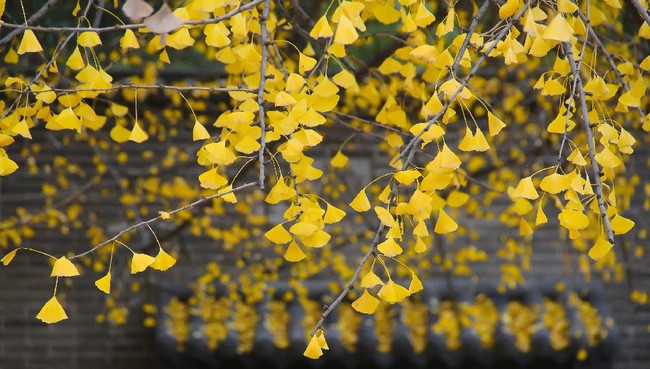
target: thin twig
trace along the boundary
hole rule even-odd
[[[148,220],[134,224],[124,229],[112,237],[98,244],[86,251],[68,258],[72,260],[88,255],[105,245],[110,243],[116,240],[124,234],[136,229],[150,224],[162,219],[160,215]],[[166,214],[172,215],[181,211],[189,209],[197,205],[210,200],[224,196],[231,193],[237,192],[246,188],[256,186],[258,182],[249,182],[229,190],[217,193],[209,196],[203,197],[189,204],[168,212]]]
[[[68,88],[70,89],[50,87],[51,88],[35,91],[29,90],[7,89],[1,90],[4,92],[17,92],[25,94],[30,93],[37,94],[47,92],[65,93],[86,92],[103,92],[127,89],[158,89],[178,91],[188,91],[192,92],[196,91],[219,92],[229,92],[233,91],[252,92],[257,92],[256,89],[233,87],[217,87],[195,86],[177,86],[161,84],[143,85],[139,85],[127,83],[127,84],[114,85],[106,88]]]

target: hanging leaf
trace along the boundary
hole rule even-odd
[[[51,299],[46,302],[37,315],[36,318],[48,324],[56,323],[62,320],[69,319],[63,308],[54,295]]]
[[[95,284],[98,289],[106,294],[110,294],[111,284],[111,272],[109,271],[106,275],[99,279],[95,281]]]
[[[68,277],[77,276],[80,274],[78,270],[74,264],[68,259],[64,255],[54,262],[53,268],[51,273],[51,277]]]

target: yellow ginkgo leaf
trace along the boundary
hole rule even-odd
[[[297,101],[294,97],[287,93],[283,91],[281,91],[276,94],[274,102],[275,106],[282,107],[293,105],[297,103]]]
[[[328,243],[331,238],[330,234],[320,229],[307,236],[302,236],[301,240],[304,245],[308,247],[317,248],[323,247]]]
[[[65,65],[74,70],[79,70],[83,69],[85,65],[81,54],[78,47],[75,47],[74,51],[73,52],[67,60]]]
[[[353,208],[355,211],[360,212],[364,212],[370,209],[371,206],[369,200],[367,196],[364,188],[360,191],[350,203],[349,206]]]
[[[371,270],[362,277],[361,280],[360,284],[362,288],[370,288],[374,287],[378,285],[383,285],[383,282],[379,276],[378,276]]]
[[[25,30],[17,51],[18,55],[22,55],[26,53],[39,52],[43,51],[42,47],[40,44],[33,31],[29,29]]]
[[[5,63],[10,64],[17,64],[19,60],[19,56],[16,51],[13,48],[9,48],[6,53],[5,57],[3,59]],[[642,63],[642,67],[645,70],[649,69],[644,66],[646,65]]]
[[[409,289],[408,290],[410,294],[413,294],[418,292],[424,289],[423,285],[419,278],[413,273],[412,273],[411,277],[411,281],[409,285]]]
[[[24,119],[19,122],[19,123],[12,127],[11,126],[11,131],[14,133],[18,134],[25,138],[32,139],[31,132],[30,134],[29,128],[25,119]]]
[[[316,59],[310,57],[302,53],[299,53],[299,70],[301,74],[303,74],[313,69],[317,63]]]
[[[417,237],[416,240],[416,244],[414,250],[417,254],[424,253],[427,249],[427,247],[420,237]]]
[[[525,198],[531,200],[538,199],[539,195],[532,181],[532,177],[528,177],[522,178],[512,193],[512,198]]]
[[[313,90],[314,94],[321,97],[329,97],[334,95],[338,93],[339,89],[337,85],[329,80],[328,78],[323,78]]]
[[[445,143],[442,150],[438,154],[435,158],[440,160],[440,167],[444,169],[454,170],[460,167],[461,161]]]
[[[68,318],[68,317],[63,308],[54,295],[51,299],[46,302],[37,315],[36,318],[48,324],[52,324]]]
[[[308,222],[302,221],[296,223],[290,228],[290,232],[295,235],[302,236],[308,236],[312,234],[317,230],[318,230],[318,226]]]
[[[159,248],[159,252],[150,265],[150,267],[156,270],[163,271],[167,270],[173,266],[177,261],[174,257],[167,253],[161,248]]]
[[[634,226],[635,222],[618,214],[611,219],[611,226],[614,234],[619,235],[624,234],[630,231]]]
[[[143,142],[148,139],[148,135],[140,126],[137,121],[136,121],[132,130],[129,135],[129,140],[132,141],[139,143]]]
[[[570,0],[557,0],[557,8],[559,12],[570,14],[575,12],[578,8],[576,4],[575,4]]]
[[[227,185],[228,181],[225,177],[218,173],[218,169],[216,167],[205,172],[198,176],[200,182],[200,186],[203,188],[216,190],[226,185]]]
[[[435,21],[435,17],[426,7],[424,1],[418,5],[418,8],[413,19],[413,20],[418,27],[426,27],[430,24]]]
[[[488,125],[489,135],[491,136],[495,136],[507,125],[502,121],[495,115],[492,112],[488,111]]]
[[[168,212],[164,211],[159,211],[158,214],[160,215],[161,219],[166,220],[170,218],[170,214]]]
[[[106,294],[110,294],[111,284],[111,272],[109,271],[106,275],[99,279],[95,281],[95,284],[98,289]]]
[[[394,176],[395,180],[396,180],[401,183],[407,185],[411,185],[415,179],[421,177],[421,173],[419,171],[411,169],[412,170],[406,170],[397,172]]]
[[[144,271],[148,267],[154,262],[155,258],[145,254],[139,253],[134,253],[131,262],[131,266],[130,270],[131,274],[135,274]]]
[[[394,257],[402,254],[403,250],[395,241],[392,237],[388,237],[386,240],[377,245],[377,250],[383,254],[389,257]]]
[[[594,260],[598,260],[605,256],[609,252],[614,245],[607,240],[601,234],[597,240],[595,244],[591,247],[588,253],[589,257],[590,257]]]
[[[435,92],[425,105],[424,104],[421,110],[421,114],[426,118],[434,115],[441,111],[443,107],[443,105],[439,98],[437,93]]]
[[[285,89],[286,91],[291,92],[296,91],[302,88],[306,82],[303,77],[298,74],[294,73],[291,73],[287,79]]]
[[[284,255],[284,259],[290,262],[298,262],[304,259],[305,259],[306,255],[305,254],[295,241],[292,241],[289,245]]]
[[[581,211],[569,208],[564,208],[558,215],[558,219],[561,225],[571,231],[579,231],[586,228],[589,224],[589,218]]]
[[[548,193],[553,194],[557,194],[566,190],[570,188],[571,179],[569,176],[560,174],[556,172],[554,172],[541,180],[540,185],[540,189]]]
[[[388,210],[384,208],[379,206],[375,206],[374,209],[381,223],[390,228],[397,227],[398,225],[397,221],[395,220],[393,216]]]
[[[328,203],[326,211],[323,217],[323,221],[327,224],[330,224],[337,223],[342,220],[345,216],[346,215],[345,211],[342,210]]]
[[[621,160],[606,147],[603,150],[595,155],[596,161],[600,164],[605,168],[616,168],[622,164]]]
[[[500,7],[499,12],[499,18],[504,19],[511,17],[517,12],[520,6],[520,0],[508,0]]]
[[[378,293],[378,297],[383,300],[391,304],[393,304],[401,301],[410,295],[408,290],[402,286],[397,284],[391,279],[387,283],[382,286]]]
[[[333,31],[330,26],[325,15],[323,15],[316,23],[310,32],[310,36],[315,39],[320,38],[328,38],[333,35]]]
[[[446,213],[443,209],[440,209],[439,212],[435,227],[434,228],[434,232],[441,234],[447,234],[453,232],[458,228],[458,224],[450,217]]]
[[[469,201],[470,197],[468,194],[457,190],[453,190],[455,191],[450,192],[448,196],[447,197],[447,204],[449,207],[458,208],[464,205]]]
[[[51,273],[51,277],[69,277],[78,276],[79,272],[75,265],[68,259],[64,255],[54,262],[53,268]]]
[[[258,140],[255,139],[250,136],[247,135],[242,138],[236,146],[235,144],[235,150],[242,153],[246,154],[250,154],[258,150],[261,146]]]
[[[543,39],[562,42],[566,42],[570,41],[571,37],[574,33],[574,31],[563,15],[559,12],[551,21],[541,35]]]
[[[321,348],[317,338],[315,334],[311,339],[307,346],[305,351],[304,351],[303,355],[311,359],[316,359],[320,358],[323,354],[322,348]]]
[[[272,204],[276,204],[284,200],[288,200],[293,198],[296,196],[296,192],[294,188],[287,185],[284,181],[283,177],[281,175],[277,182],[271,189],[265,198],[265,202]]]
[[[102,44],[101,40],[99,36],[96,32],[92,31],[86,31],[81,33],[78,37],[78,44],[83,47],[93,47]]]
[[[349,158],[339,150],[332,158],[330,162],[330,165],[335,168],[343,168],[347,165]]]
[[[204,146],[205,151],[208,153],[207,160],[211,163],[221,165],[228,165],[235,161],[237,158],[234,153],[230,149],[226,148],[226,141],[220,141],[215,143],[210,143]]]
[[[351,304],[352,308],[358,312],[365,314],[373,314],[376,310],[377,306],[379,305],[380,301],[369,293],[367,289],[364,289],[364,291],[360,297],[358,298]]]
[[[417,224],[414,228],[412,233],[416,236],[421,237],[425,237],[430,235],[428,229],[424,220],[422,218]]]
[[[566,88],[556,79],[550,79],[544,83],[544,86],[542,90],[542,95],[545,96],[557,96],[565,93],[566,92]]]
[[[193,141],[204,140],[210,138],[210,135],[206,128],[197,120],[195,120],[193,128]]]
[[[426,123],[417,123],[412,126],[409,130],[413,135],[420,135],[420,138],[423,142],[423,146],[434,140],[438,140],[443,136],[445,132],[443,128],[436,124],[429,125]]]
[[[341,14],[338,23],[334,37],[334,43],[345,45],[348,45],[353,43],[357,40],[359,36],[352,22],[345,15]]]
[[[540,201],[537,209],[535,221],[535,225],[538,226],[543,224],[547,224],[548,220],[543,210],[542,203],[542,201]]]
[[[116,124],[110,131],[110,137],[115,141],[119,143],[123,143],[129,140],[129,139],[131,132],[125,127],[119,124]]]
[[[236,198],[235,192],[231,192],[223,195],[221,197],[224,201],[232,204],[236,204],[238,201],[237,196]],[[231,185],[225,186],[221,188],[221,192],[224,193],[227,191],[231,191],[233,189],[232,184]]]
[[[567,158],[568,160],[574,164],[579,166],[583,166],[587,165],[587,163],[583,156],[578,148],[575,148],[572,152]]]
[[[342,71],[338,73],[332,78],[333,82],[345,89],[347,89],[354,85],[356,82],[356,78],[355,80],[354,74],[346,70],[342,70]]]
[[[278,224],[265,233],[265,237],[272,242],[276,244],[285,244],[292,241],[293,237],[291,235],[282,225],[283,224]]]
[[[131,29],[127,29],[124,34],[120,39],[120,47],[123,49],[137,49],[140,47],[137,39],[134,33]]]
[[[18,250],[19,249],[14,249],[8,253],[1,259],[0,260],[1,263],[6,266],[13,260]]]
[[[318,342],[321,349],[325,350],[329,350],[329,348],[325,338],[324,331],[321,329],[317,331],[316,336]]]
[[[18,165],[12,160],[6,156],[0,155],[0,176],[5,176],[10,174],[14,172],[18,169]]]

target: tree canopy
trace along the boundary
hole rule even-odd
[[[83,272],[99,274],[95,283],[99,291],[111,295],[115,269],[136,274],[149,269],[167,271],[181,255],[164,242],[181,231],[220,242],[219,252],[232,254],[233,264],[211,264],[197,282],[199,286],[237,281],[230,298],[247,303],[258,301],[269,282],[283,280],[298,288],[301,282],[318,276],[331,282],[332,299],[311,326],[305,356],[317,359],[327,347],[324,321],[344,300],[351,297],[354,311],[372,315],[381,303],[397,304],[418,293],[434,264],[450,276],[473,276],[472,264],[501,258],[501,285],[505,289],[522,284],[533,253],[531,243],[538,231],[552,227],[580,259],[580,271],[587,278],[595,271],[608,280],[624,281],[630,260],[644,257],[647,233],[642,216],[650,189],[641,179],[650,162],[633,152],[646,142],[650,124],[646,94],[650,64],[650,18],[647,1],[508,1],[366,0],[338,1],[257,0],[115,1],[94,0],[25,2],[0,0],[2,57],[0,101],[0,176],[43,175],[43,211],[32,213],[19,207],[0,222],[0,246],[6,251],[1,263],[8,265],[26,251],[39,253],[52,262],[53,295],[35,315],[45,324],[69,318],[57,295],[60,278],[68,281]],[[42,228],[83,234],[87,244],[56,250],[31,244],[29,240]],[[477,221],[509,226],[496,255],[484,251],[481,232],[471,227]],[[95,201],[98,197],[118,199],[126,225],[110,230]],[[78,165],[71,153],[41,159],[50,146],[67,153],[84,146],[92,152],[91,167]],[[632,300],[646,303],[647,293],[633,286]],[[445,252],[445,242],[461,244],[453,253]]]

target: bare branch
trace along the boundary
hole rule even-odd
[[[100,243],[88,250],[79,254],[69,257],[71,260],[85,256],[90,254],[102,247],[116,240],[123,235],[133,230],[150,224],[162,219],[160,215],[150,219],[134,224],[124,229],[112,237]],[[217,193],[209,196],[203,197],[187,205],[168,212],[167,212],[170,216],[181,211],[189,209],[204,202],[224,196],[231,193],[234,193],[246,188],[256,186],[258,182],[249,182],[229,190]]]

